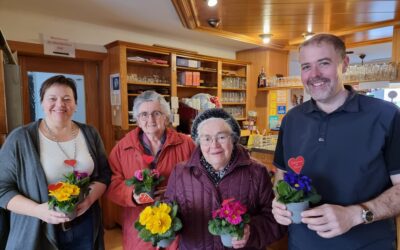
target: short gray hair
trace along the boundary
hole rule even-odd
[[[299,47],[299,51],[304,47],[308,46],[309,45],[318,45],[324,42],[333,46],[335,50],[339,55],[342,60],[344,60],[346,56],[346,47],[344,42],[337,36],[330,34],[325,33],[321,33],[311,37],[311,38],[303,42]]]
[[[170,107],[168,103],[163,96],[156,92],[152,90],[148,90],[146,91],[145,91],[135,98],[133,108],[133,117],[137,120],[138,120],[139,110],[141,105],[146,102],[158,101],[160,103],[161,107],[161,111],[167,116],[169,121],[171,121],[171,112]]]

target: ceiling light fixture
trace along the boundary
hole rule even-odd
[[[207,3],[209,7],[213,7],[217,5],[218,1],[219,0],[207,0]]]
[[[306,32],[302,34],[305,40],[307,40],[311,38],[311,37],[315,35],[315,33],[311,32]]]
[[[266,44],[270,42],[272,35],[273,34],[260,34],[259,36],[262,40],[263,43]]]

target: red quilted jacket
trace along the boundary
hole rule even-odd
[[[137,219],[140,212],[144,209],[145,205],[136,206],[132,200],[133,186],[126,186],[125,180],[133,177],[136,170],[140,169],[149,168],[143,159],[144,150],[139,140],[139,136],[140,128],[136,128],[125,136],[113,149],[109,156],[109,161],[111,169],[113,173],[111,183],[108,188],[106,196],[113,202],[123,207],[123,246],[125,250],[141,250],[156,249],[149,243],[144,242],[137,236],[137,231],[134,227],[134,223]],[[191,138],[186,135],[178,133],[171,129],[167,129],[166,140],[158,159],[157,168],[161,175],[165,177],[165,181],[161,185],[165,186],[172,170],[178,163],[187,160],[190,156],[195,146]]]

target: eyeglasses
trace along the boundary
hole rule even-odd
[[[138,118],[142,121],[147,121],[150,117],[151,115],[154,119],[158,119],[164,114],[160,111],[153,111],[152,113],[144,112],[138,114]]]
[[[201,145],[206,146],[210,146],[214,140],[215,143],[223,144],[226,144],[231,136],[231,134],[227,133],[220,133],[215,136],[204,135],[200,136],[199,140]]]

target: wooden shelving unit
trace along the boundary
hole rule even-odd
[[[248,74],[250,67],[249,63],[244,62],[201,55],[177,49],[143,45],[120,41],[116,41],[106,45],[109,53],[109,58],[110,74],[119,74],[120,78],[120,92],[121,104],[112,106],[113,124],[123,130],[127,130],[136,125],[131,121],[132,117],[128,114],[132,108],[134,99],[142,92],[149,89],[154,90],[167,98],[168,101],[171,96],[176,96],[180,98],[189,98],[200,93],[207,93],[213,96],[218,96],[221,102],[224,94],[231,93],[242,97],[242,99],[234,100],[224,103],[224,108],[240,121],[246,119],[247,109],[247,84]],[[223,84],[226,79],[233,79],[242,85],[230,87],[223,87]],[[192,76],[192,82],[184,82],[182,78],[182,74],[187,74]],[[198,76],[196,83],[194,75]],[[160,59],[164,63],[158,63]]]

